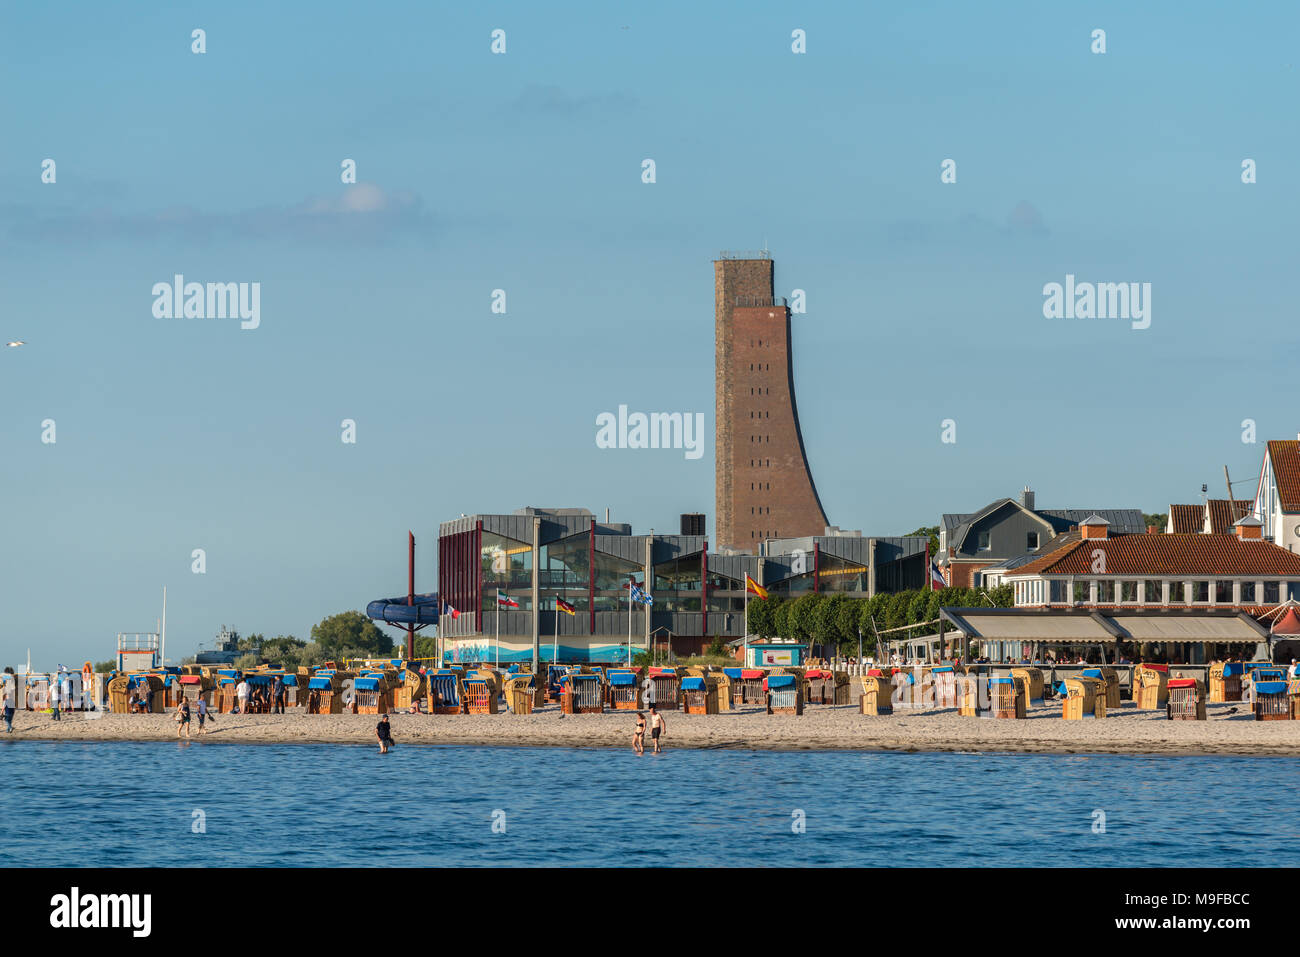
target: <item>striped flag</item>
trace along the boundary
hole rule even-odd
[[[449,616],[454,620],[459,617],[460,612],[452,606],[450,602],[445,602],[443,614]]]
[[[768,592],[765,588],[757,583],[747,574],[745,576],[745,591],[765,600],[769,597]]]
[[[505,592],[498,588],[497,593],[497,605],[500,606],[519,608],[518,602],[509,597]]]
[[[631,599],[646,605],[651,605],[653,601],[652,597],[646,593],[633,581],[628,583],[631,590]]]
[[[561,599],[557,598],[556,601],[556,607],[557,611],[566,613],[571,616],[576,615],[576,610],[574,606]]]

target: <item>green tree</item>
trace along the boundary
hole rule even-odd
[[[837,618],[836,626],[840,639],[840,647],[842,651],[850,652],[855,656],[857,652],[857,640],[862,608],[866,603],[861,600],[846,600],[840,607]]]
[[[392,639],[383,632],[359,611],[352,610],[329,616],[311,628],[311,636],[326,657],[335,658],[344,656],[377,657],[391,654],[394,646]]]
[[[814,623],[813,636],[816,643],[838,647],[841,639],[838,626],[839,615],[847,600],[846,596],[837,592],[823,598],[814,611]]]
[[[795,602],[784,598],[775,609],[773,615],[773,623],[776,637],[787,639],[793,636],[793,627],[790,618]]]
[[[1143,513],[1144,525],[1148,527],[1155,526],[1159,531],[1163,531],[1167,527],[1168,517],[1168,513]]]
[[[908,537],[917,536],[923,536],[929,538],[929,546],[930,554],[932,559],[937,557],[939,553],[939,525],[918,528],[912,532],[908,533]]]
[[[773,631],[773,603],[780,599],[770,598],[766,600],[756,598],[750,600],[748,604],[748,634],[771,638]]]
[[[796,641],[807,642],[814,640],[817,626],[816,612],[825,597],[817,593],[809,592],[793,602],[793,609],[790,616],[790,621],[792,636]]]

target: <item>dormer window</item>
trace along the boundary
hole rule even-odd
[[[1036,550],[1040,544],[1039,533],[1035,531],[1027,532],[1027,549],[1030,551]]]
[[[991,537],[990,532],[986,530],[987,531],[980,531],[978,535],[978,551],[987,551],[991,550]]]

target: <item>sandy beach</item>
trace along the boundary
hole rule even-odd
[[[666,747],[789,750],[981,751],[1042,753],[1221,754],[1265,756],[1300,756],[1300,721],[1256,722],[1240,703],[1208,705],[1208,721],[1167,721],[1163,711],[1140,711],[1128,706],[1100,720],[1064,721],[1058,705],[1033,708],[1026,720],[997,720],[963,717],[954,710],[898,712],[890,716],[862,716],[854,706],[810,706],[802,716],[771,716],[754,709],[709,716],[687,716],[675,711],[663,711],[667,725]],[[630,712],[563,716],[553,704],[530,715],[390,715],[393,734],[398,744],[552,747],[629,747],[635,718]],[[285,715],[220,715],[202,738],[193,724],[193,740],[215,743],[325,743],[374,744],[374,715],[308,715],[291,711]],[[176,725],[171,715],[105,715],[93,719],[76,712],[55,723],[46,713],[18,712],[12,736],[0,733],[0,739],[175,741]]]

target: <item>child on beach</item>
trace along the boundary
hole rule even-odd
[[[384,714],[377,725],[376,731],[381,753],[387,753],[390,748],[394,743],[392,739],[388,716]]]
[[[643,742],[645,727],[645,718],[643,712],[637,712],[637,721],[633,739],[633,748],[636,754],[644,754]]]
[[[654,753],[661,753],[660,739],[661,735],[666,732],[666,725],[662,716],[657,710],[656,706],[652,704],[650,707],[650,713],[651,733],[654,746]]]

